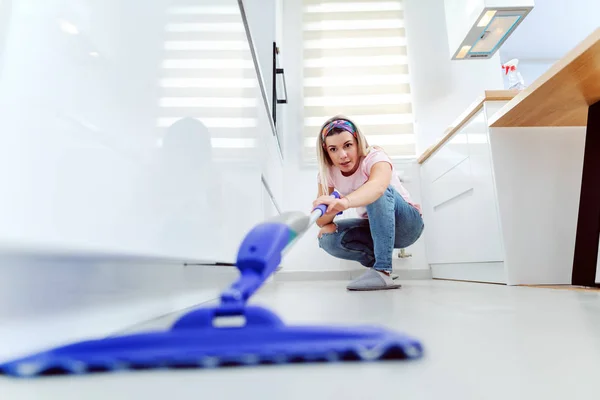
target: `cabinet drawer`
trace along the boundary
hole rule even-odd
[[[489,262],[495,262],[503,260],[498,218],[495,207],[491,180],[484,183],[474,178],[471,159],[467,158],[440,177],[435,182],[428,184],[429,206],[426,221],[426,237],[429,262],[433,264],[440,263]]]
[[[443,207],[454,199],[473,189],[470,162],[468,156],[442,175],[436,180],[430,184],[431,186],[429,194],[432,207],[434,212],[437,212],[439,208]]]
[[[426,170],[425,178],[427,182],[433,182],[440,178],[444,174],[465,160],[469,155],[468,143],[466,133],[462,132],[458,132],[433,155],[425,162]]]

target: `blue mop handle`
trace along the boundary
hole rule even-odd
[[[241,274],[237,281],[221,294],[221,310],[227,313],[235,314],[243,311],[246,302],[253,294],[275,270],[280,263],[283,250],[296,235],[285,223],[266,222],[256,226],[247,234],[239,248],[236,263]]]
[[[325,204],[321,204],[313,209],[313,211],[318,210],[320,210],[322,215],[323,215],[326,213],[328,206]],[[334,190],[330,195],[336,198],[340,200],[341,196],[338,192]],[[336,215],[338,215],[342,214],[342,212],[341,212]]]
[[[221,306],[218,310],[224,315],[229,314],[233,315],[242,312],[247,301],[276,269],[280,263],[284,249],[310,226],[305,226],[299,231],[295,230],[289,225],[283,222],[265,222],[256,226],[246,235],[239,248],[236,263],[241,274],[238,280],[221,294]],[[327,205],[321,204],[312,211],[319,210],[323,216],[327,209]],[[331,195],[340,199],[339,193],[334,191]],[[305,216],[307,222],[303,225],[310,224]]]

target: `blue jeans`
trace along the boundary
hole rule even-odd
[[[392,257],[394,248],[405,248],[417,241],[424,229],[424,223],[417,209],[407,203],[404,199],[391,185],[380,198],[366,207],[368,219],[359,218],[343,219],[335,222],[337,229],[332,233],[324,233],[319,239],[319,246],[334,257],[361,262],[363,266],[386,272],[392,272]]]

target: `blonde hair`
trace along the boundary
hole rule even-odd
[[[366,156],[369,152],[369,145],[364,135],[354,121],[342,115],[337,115],[330,118],[322,124],[321,128],[319,129],[316,146],[318,168],[319,172],[319,183],[322,189],[322,193],[326,195],[329,194],[327,179],[329,167],[333,165],[328,153],[325,148],[324,143],[324,139],[322,133],[323,128],[332,121],[337,120],[344,120],[353,124],[356,130],[356,138],[358,146],[358,157]]]

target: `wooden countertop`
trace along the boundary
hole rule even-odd
[[[600,28],[598,28],[539,78],[496,113],[489,121],[489,127],[495,127],[586,126],[589,106],[600,101]]]
[[[418,163],[421,164],[424,162],[444,144],[469,120],[480,110],[481,110],[485,101],[508,101],[513,99],[519,92],[515,90],[492,90],[488,91],[485,91],[483,96],[478,97],[454,122],[453,124],[448,127],[444,133],[444,136],[437,142],[426,150],[418,159]]]

